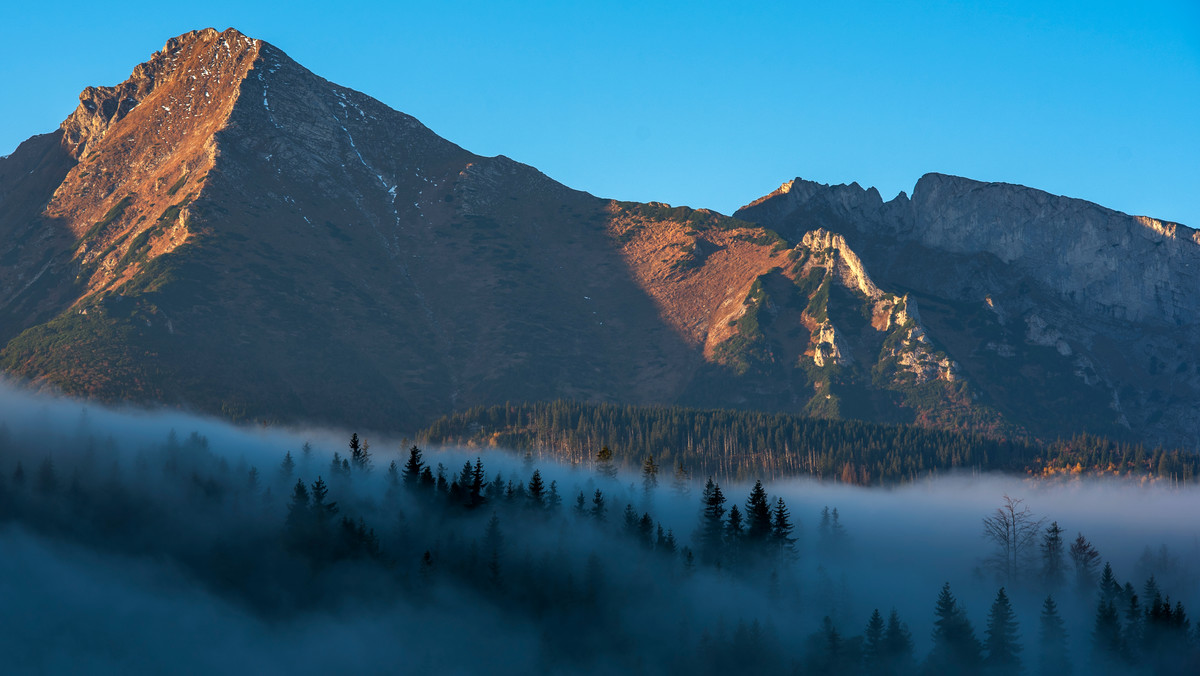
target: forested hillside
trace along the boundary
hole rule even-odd
[[[1189,483],[1200,476],[1200,456],[1189,451],[1156,449],[1084,435],[1047,444],[1028,439],[999,439],[973,434],[903,425],[889,425],[737,410],[699,410],[676,407],[644,407],[559,401],[475,408],[439,420],[417,436],[424,442],[482,445],[550,453],[576,463],[589,463],[606,447],[618,465],[637,468],[649,457],[659,465],[699,476],[711,474],[736,479],[806,475],[848,483],[870,485],[904,482],[933,473],[957,470],[992,470],[1031,474],[1102,474],[1116,476],[1142,476]]]

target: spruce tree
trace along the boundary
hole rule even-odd
[[[935,627],[933,633],[933,648],[928,658],[928,665],[931,673],[972,673],[977,671],[982,661],[982,649],[976,637],[972,626],[964,611],[959,607],[956,600],[950,590],[950,586],[947,582],[941,590],[935,608]]]
[[[425,468],[422,455],[422,451],[414,444],[409,451],[409,457],[404,466],[403,474],[404,482],[410,486],[416,485]]]
[[[1102,600],[1107,603],[1115,603],[1121,594],[1121,585],[1117,582],[1110,563],[1106,562],[1103,569],[1099,584],[1100,596]]]
[[[674,470],[672,484],[672,489],[675,494],[680,497],[686,497],[690,492],[690,484],[691,476],[687,468],[683,465],[682,460],[677,460]]]
[[[1040,673],[1046,676],[1069,676],[1071,669],[1071,665],[1068,654],[1067,637],[1064,622],[1058,613],[1057,606],[1052,596],[1046,596],[1040,617],[1039,656],[1038,660]]]
[[[1042,580],[1046,587],[1052,590],[1058,590],[1065,582],[1064,541],[1062,535],[1063,531],[1054,520],[1044,531],[1041,546],[1042,569],[1041,574]]]
[[[737,505],[733,503],[729,510],[728,520],[726,528],[726,541],[731,544],[740,542],[744,535],[744,531],[741,513]]]
[[[767,494],[760,480],[757,480],[746,503],[746,515],[747,526],[746,539],[750,542],[757,545],[765,544],[770,538],[772,531],[772,513]]]
[[[547,496],[546,507],[547,511],[556,512],[561,508],[562,500],[557,488],[557,481],[552,479]]]
[[[529,506],[534,509],[541,510],[545,508],[545,486],[539,470],[534,469],[526,491]]]
[[[648,455],[642,466],[643,489],[646,494],[651,494],[658,485],[658,476],[659,468],[654,459],[653,455]]]
[[[714,479],[709,476],[701,497],[702,508],[700,522],[696,536],[701,561],[707,564],[715,564],[720,561],[724,536],[724,528],[723,519],[725,512],[724,504],[726,500]]]
[[[297,479],[288,508],[285,524],[285,530],[291,544],[298,545],[306,538],[308,527],[311,521],[310,498],[309,492],[302,479]]]
[[[877,607],[870,617],[863,634],[863,652],[864,668],[867,674],[879,674],[886,673],[885,623]]]
[[[607,479],[615,479],[617,476],[617,468],[615,464],[613,451],[606,446],[608,445],[603,445],[596,455],[596,467],[599,474]]]
[[[279,479],[282,484],[285,484],[291,481],[294,475],[295,465],[292,455],[288,450],[279,468]]]
[[[901,621],[897,611],[893,608],[889,615],[886,632],[884,638],[884,657],[885,673],[892,674],[906,674],[911,672],[915,663],[914,654],[914,646],[911,633],[906,624]]]
[[[1093,656],[1097,665],[1107,666],[1112,664],[1121,657],[1123,652],[1121,638],[1121,626],[1117,610],[1113,602],[1100,599],[1092,634]]]
[[[1068,550],[1075,570],[1076,584],[1077,588],[1081,593],[1090,594],[1095,584],[1095,571],[1099,564],[1100,555],[1085,537],[1080,532]]]
[[[987,623],[985,646],[987,650],[986,665],[991,673],[999,675],[1008,675],[1020,673],[1021,667],[1019,655],[1021,649],[1016,618],[1004,588],[1001,587],[990,610]]]
[[[592,500],[591,517],[598,522],[605,522],[607,509],[605,503],[605,499],[601,490],[596,488]]]
[[[639,522],[638,527],[638,533],[640,542],[647,548],[652,548],[654,544],[654,521],[648,512],[644,512]]]
[[[626,534],[632,538],[636,538],[638,534],[639,518],[631,504],[627,504],[623,512],[622,517],[623,529]]]
[[[778,497],[776,503],[772,520],[771,541],[777,551],[785,555],[790,555],[794,553],[794,547],[795,539],[791,537],[794,528],[790,521],[790,513],[782,497]]]

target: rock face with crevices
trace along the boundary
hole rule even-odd
[[[796,238],[819,227],[842,236],[881,285],[905,289],[919,305],[925,327],[976,390],[977,400],[1045,437],[1085,430],[1156,443],[1195,448],[1200,434],[1200,361],[1195,357],[1200,350],[1200,233],[1183,225],[1123,214],[1091,203],[1011,184],[989,183],[932,173],[919,180],[910,199],[905,193],[885,203],[875,190],[852,185],[828,186],[798,179],[741,209],[736,215]]]
[[[1087,430],[1179,444],[1196,430],[1195,306],[1196,234],[1188,229],[1022,188],[930,175],[908,196],[884,203],[876,190],[793,181],[730,217],[704,210],[601,199],[572,189],[507,157],[480,157],[440,137],[416,120],[367,96],[319,78],[273,46],[231,30],[204,29],[173,38],[118,86],[85,88],[78,108],[52,133],[30,138],[0,164],[0,366],[13,377],[102,401],[161,403],[239,419],[329,423],[407,432],[463,407],[555,398],[745,408],[1048,436]]]

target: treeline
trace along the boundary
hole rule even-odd
[[[1048,444],[1022,439],[999,439],[975,434],[902,425],[886,425],[859,421],[818,419],[778,413],[555,401],[474,408],[440,419],[418,434],[418,439],[430,443],[492,446],[549,453],[574,463],[588,463],[601,448],[608,447],[622,466],[636,468],[644,458],[654,456],[660,463],[684,466],[694,473],[743,480],[803,475],[861,485],[893,484],[940,472],[956,470],[1002,471],[1037,474],[1092,473],[1157,477],[1194,482],[1200,474],[1200,455],[1178,450],[1151,449],[1084,435]]]
[[[922,656],[898,610],[871,613],[857,633],[844,604],[822,597],[834,587],[823,566],[845,566],[876,553],[857,551],[835,507],[821,510],[815,545],[803,546],[788,504],[757,481],[743,500],[726,498],[719,482],[709,477],[696,498],[686,475],[662,472],[652,456],[642,462],[639,486],[618,474],[613,454],[602,447],[595,459],[594,474],[569,475],[570,489],[547,477],[528,455],[521,469],[490,470],[479,457],[456,468],[430,463],[418,447],[381,468],[366,442],[353,435],[344,451],[327,456],[306,445],[262,469],[215,453],[203,436],[170,437],[161,445],[122,455],[114,440],[81,439],[75,448],[48,451],[45,439],[0,436],[0,526],[13,525],[104,551],[169,561],[203,585],[268,618],[403,601],[432,616],[451,592],[461,609],[437,640],[469,642],[471,617],[487,610],[535,637],[538,655],[505,656],[504,670],[516,671],[513,660],[527,660],[526,672],[626,671],[700,674],[752,670],[766,673],[871,674],[1019,673],[1023,666],[1062,675],[1071,661],[1063,622],[1052,596],[1045,600],[1040,627],[1021,629],[1003,586],[997,593],[981,638],[947,584],[934,602],[933,648]],[[1192,632],[1184,607],[1161,593],[1152,577],[1138,596],[1131,585],[1117,586],[1111,568],[1094,578],[1099,555],[1081,536],[1069,552],[1081,594],[1100,592],[1088,663],[1120,669],[1194,669],[1200,637]],[[1050,529],[1010,499],[996,515],[1005,536],[996,538],[1007,584],[1016,586],[1038,550],[1051,572],[1035,576],[1056,592],[1065,583],[1064,545],[1056,523]],[[653,510],[690,504],[695,515],[685,533],[664,526]],[[729,589],[741,589],[738,615],[726,617],[712,599]],[[815,632],[797,631],[813,613],[824,617]],[[812,603],[798,608],[801,585],[815,587]],[[820,562],[816,579],[803,580],[805,562]],[[446,666],[483,670],[487,663]],[[1038,648],[1022,653],[1022,640]]]

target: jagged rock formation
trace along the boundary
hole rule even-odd
[[[1192,448],[1200,434],[1200,367],[1195,358],[1200,338],[1194,318],[1200,310],[1200,297],[1194,292],[1200,280],[1200,234],[1186,226],[1122,214],[1096,205],[1019,186],[930,174],[918,181],[911,198],[903,194],[885,203],[876,191],[854,185],[828,186],[797,179],[740,210],[737,216],[775,229],[790,238],[819,227],[842,235],[881,284],[905,289],[921,305],[925,328],[960,367],[959,373],[977,389],[979,400],[1043,436],[1066,434],[1082,429]]]
[[[1177,441],[1196,430],[1195,302],[1196,234],[1187,229],[1021,188],[930,175],[908,196],[884,202],[876,190],[793,181],[730,217],[703,210],[601,199],[573,190],[508,157],[480,157],[437,136],[413,118],[308,72],[276,47],[234,32],[208,29],[173,38],[119,86],[85,89],[78,107],[54,133],[32,138],[0,162],[0,363],[9,374],[96,399],[167,403],[236,418],[317,421],[408,431],[458,407],[557,398],[738,407],[1048,435],[1086,429]]]

